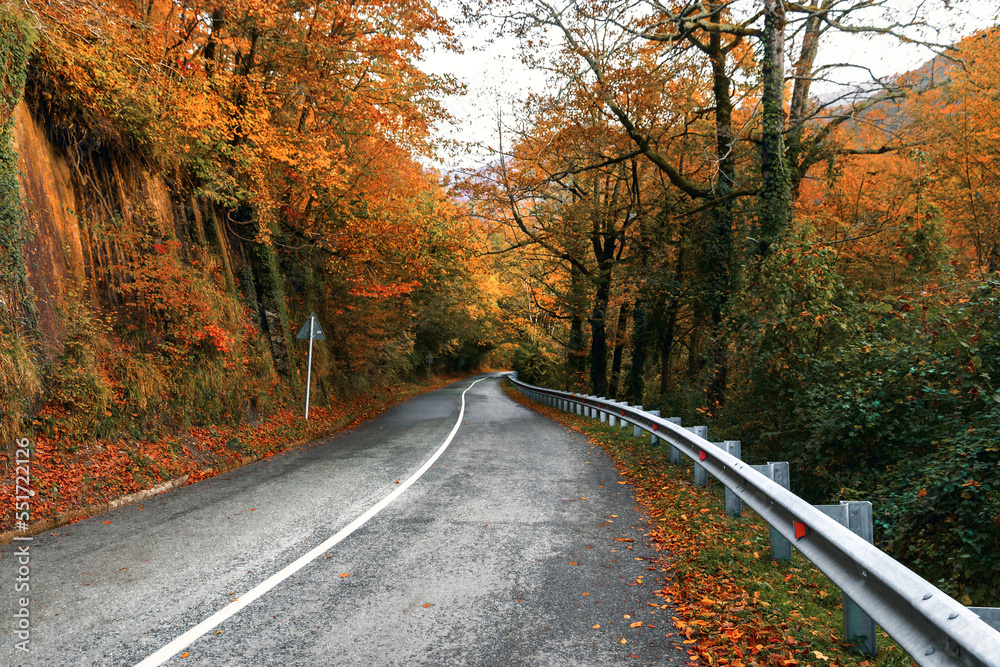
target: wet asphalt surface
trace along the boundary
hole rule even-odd
[[[670,620],[670,611],[651,606],[662,583],[643,539],[649,523],[636,512],[630,486],[621,484],[609,458],[580,435],[508,399],[495,378],[486,378],[467,392],[465,418],[450,446],[416,483],[358,530],[255,601],[184,648],[167,665],[687,665]],[[1,665],[134,665],[345,527],[409,478],[440,447],[458,418],[461,395],[475,377],[408,401],[358,427],[216,477],[36,537],[30,546],[30,653],[14,651],[17,565],[13,544],[0,547]]]

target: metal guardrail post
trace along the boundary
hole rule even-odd
[[[599,407],[598,412],[600,423],[608,423],[608,413],[600,408]],[[599,397],[600,402],[608,400],[604,397]]]
[[[625,420],[624,416],[619,416],[619,425],[622,429],[626,428],[628,422]],[[619,405],[623,407],[628,407],[627,401],[618,402],[618,406]]]
[[[729,488],[725,486],[725,511],[728,516],[742,516],[742,502],[738,496]],[[722,448],[737,459],[741,459],[741,441],[737,440],[731,440],[722,442]]]
[[[681,461],[680,457],[681,455],[679,450],[672,443],[668,442],[668,451],[669,457],[668,459],[671,464],[679,465]],[[671,417],[665,420],[680,427],[683,419],[679,417]]]
[[[765,465],[754,465],[750,467],[781,486],[786,490],[790,489],[790,482],[789,467],[787,462],[769,462]],[[770,530],[770,547],[772,560],[789,560],[791,556],[791,543],[772,526]]]
[[[657,436],[653,431],[649,431],[650,435],[650,445],[655,446],[658,440]],[[661,412],[660,410],[649,410],[648,413],[655,416],[659,417]]]
[[[982,620],[995,629],[1000,631],[1000,608],[992,607],[969,607],[969,609],[978,615]]]
[[[868,655],[877,655],[875,621],[844,593],[843,595],[844,628],[843,635],[846,642],[853,644],[855,648]],[[873,543],[872,504],[867,501],[842,501],[837,505],[815,505],[816,508],[871,544]]]
[[[633,425],[633,437],[639,437],[642,431],[641,427],[637,425]],[[643,406],[641,405],[635,405],[634,408],[638,410],[642,410]]]
[[[694,460],[694,484],[697,486],[707,486],[708,482],[707,470],[699,463],[699,460]],[[686,429],[695,435],[706,440],[708,439],[708,427],[705,425],[686,427]],[[704,457],[705,453],[701,452],[700,456]]]

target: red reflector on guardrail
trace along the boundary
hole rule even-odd
[[[809,530],[807,526],[803,523],[799,521],[793,521],[794,528],[795,534],[796,539],[800,539],[808,534]]]
[[[700,460],[706,460],[707,456],[705,452],[706,451],[701,450],[699,456]]]

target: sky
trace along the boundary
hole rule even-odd
[[[490,149],[499,146],[498,115],[512,118],[511,110],[517,101],[531,92],[545,90],[545,81],[542,75],[528,70],[519,62],[517,42],[510,38],[492,39],[489,29],[472,29],[460,28],[466,51],[462,54],[428,52],[423,63],[424,70],[438,74],[451,73],[467,86],[467,95],[445,98],[445,106],[458,122],[454,128],[442,128],[442,135],[458,142],[475,145],[469,154],[442,158],[428,165],[446,171],[475,168],[489,160]],[[840,62],[863,64],[877,77],[910,71],[920,66],[935,55],[925,47],[903,44],[891,39],[838,34],[835,40],[827,40],[821,45],[817,64]],[[930,36],[940,43],[953,43],[977,30],[1000,21],[1000,7],[995,0],[958,0],[950,11],[934,11],[930,20],[941,32]],[[838,73],[838,82],[845,84],[857,83],[869,77],[868,71],[849,69]],[[890,0],[893,9],[902,13],[913,11],[922,0]],[[457,12],[451,0],[440,0],[440,11],[446,18],[454,18]],[[836,84],[818,83],[813,86],[813,94],[834,93]]]

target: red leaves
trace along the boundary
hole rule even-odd
[[[332,406],[311,408],[309,422],[303,421],[298,408],[278,411],[255,426],[217,426],[209,428],[192,428],[179,436],[135,443],[98,441],[70,442],[61,429],[54,429],[56,437],[40,435],[32,440],[35,447],[31,463],[33,487],[37,494],[31,503],[31,521],[39,521],[104,503],[151,487],[163,481],[187,476],[187,483],[192,483],[219,473],[201,461],[216,461],[220,469],[240,466],[247,455],[260,459],[286,449],[290,444],[341,427],[350,415],[360,415],[358,422],[387,407],[371,398]],[[8,461],[0,463],[0,533],[14,528],[14,466]],[[58,418],[65,412],[61,408],[47,405],[37,416],[39,420]],[[404,391],[395,393],[395,400],[404,400],[409,394]],[[234,440],[240,443],[239,451],[229,447]]]

